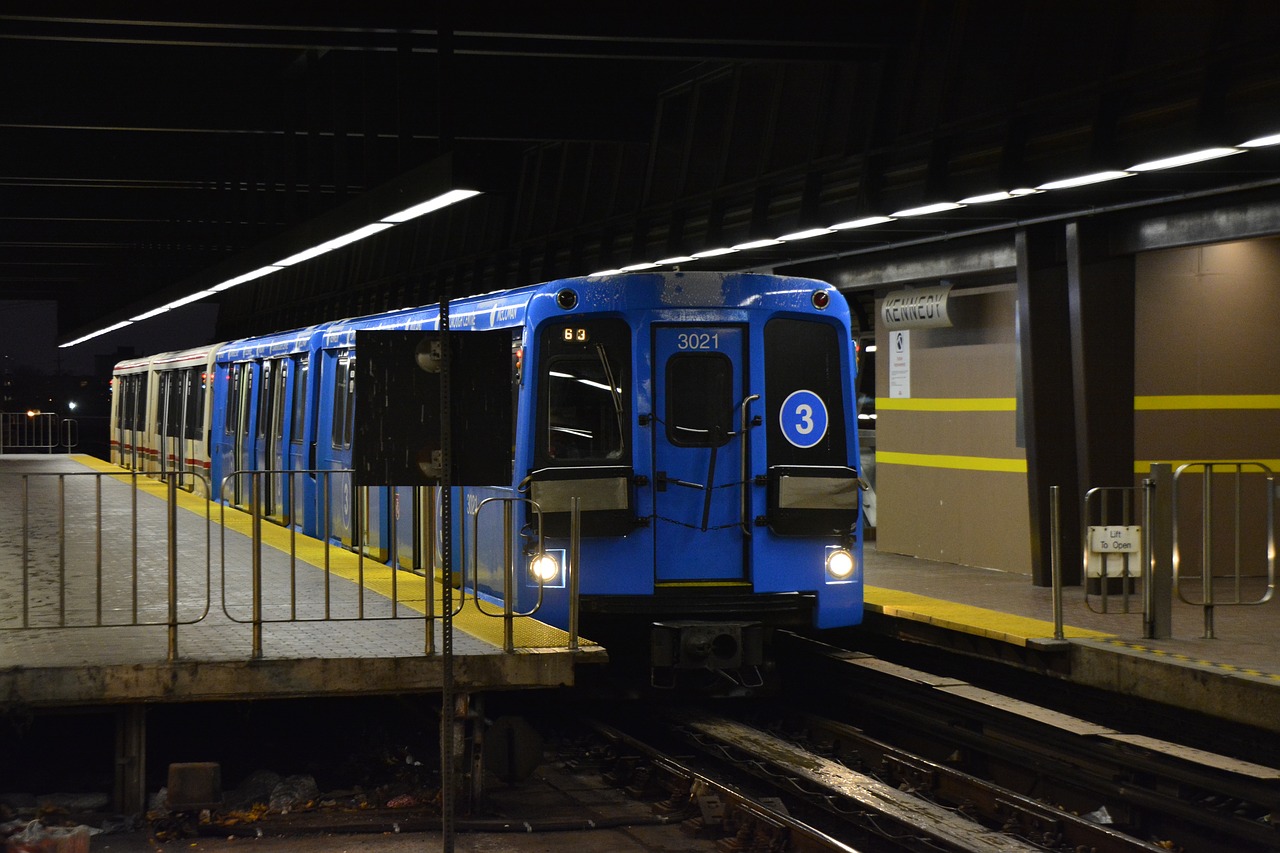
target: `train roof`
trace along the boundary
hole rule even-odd
[[[304,328],[284,331],[232,341],[224,345],[218,354],[218,361],[225,362],[262,358],[280,357],[307,351],[311,348],[313,339],[318,334],[320,334],[333,323],[327,322]]]
[[[144,369],[170,369],[207,363],[209,356],[224,344],[216,343],[179,351],[157,353],[139,358],[123,360],[113,367],[113,373],[133,372]]]

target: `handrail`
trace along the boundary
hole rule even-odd
[[[1175,523],[1173,531],[1173,579],[1179,598],[1186,603],[1203,607],[1204,613],[1204,639],[1214,638],[1213,609],[1220,605],[1259,605],[1268,602],[1275,593],[1275,496],[1276,488],[1275,475],[1267,464],[1255,461],[1218,462],[1194,461],[1181,464],[1174,472],[1172,494],[1173,516],[1176,521],[1179,517],[1179,481],[1185,475],[1198,469],[1202,475],[1200,524],[1201,542],[1201,599],[1197,602],[1186,595],[1181,581],[1183,576],[1178,531],[1179,525]],[[1243,599],[1242,590],[1244,549],[1242,536],[1243,480],[1247,470],[1264,481],[1266,579],[1265,590],[1254,600]],[[1214,585],[1215,549],[1214,527],[1216,522],[1213,480],[1218,473],[1234,474],[1232,514],[1233,518],[1233,541],[1230,547],[1234,565],[1230,576],[1234,581],[1234,597],[1224,600],[1217,599]]]

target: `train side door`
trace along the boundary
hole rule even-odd
[[[287,377],[287,359],[266,359],[261,362],[261,378],[258,395],[256,418],[255,466],[257,470],[282,472],[288,466],[283,444],[284,421],[283,410]],[[261,495],[261,509],[264,515],[278,521],[286,520],[287,492],[284,473],[265,474],[260,481]]]
[[[234,403],[234,422],[233,426],[234,442],[233,467],[236,471],[249,472],[254,469],[254,437],[252,431],[253,413],[253,389],[254,367],[253,363],[238,363],[232,367],[233,377],[232,399]],[[248,505],[251,487],[250,478],[246,473],[234,478],[234,504],[242,508]]]
[[[745,385],[746,352],[742,326],[653,326],[654,447],[654,535],[657,555],[687,555],[687,559],[657,559],[657,583],[744,581],[746,577],[742,512],[741,438],[737,433],[737,416]]]
[[[289,406],[290,410],[288,445],[289,467],[291,471],[306,471],[314,468],[314,440],[308,438],[306,417],[311,407],[308,400],[309,388],[309,357],[305,353],[295,359],[291,373]],[[291,517],[295,523],[306,523],[306,496],[315,480],[315,474],[299,474],[290,479]]]

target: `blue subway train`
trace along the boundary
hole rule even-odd
[[[759,669],[770,630],[780,626],[823,629],[855,625],[862,617],[862,555],[855,386],[856,359],[847,303],[832,286],[815,280],[750,273],[646,272],[567,279],[450,302],[450,332],[501,331],[511,339],[512,441],[493,441],[492,454],[510,454],[511,483],[453,488],[457,566],[469,588],[492,600],[504,595],[504,524],[525,567],[513,591],[517,611],[541,602],[538,618],[563,628],[568,622],[569,596],[564,577],[569,499],[578,496],[581,509],[580,613],[585,637],[643,650],[659,681],[673,683],[693,671],[750,683]],[[359,331],[439,329],[440,307],[427,305],[217,345],[195,360],[135,359],[117,367],[111,438],[120,464],[161,472],[180,465],[206,470],[216,498],[244,507],[256,498],[264,518],[420,572],[426,527],[407,508],[424,504],[416,486],[359,487],[352,476]],[[192,413],[172,429],[191,437],[177,456],[163,452],[166,412]],[[528,498],[504,515],[488,498]],[[165,363],[181,364],[186,382],[165,375]],[[265,471],[251,496],[248,471]]]

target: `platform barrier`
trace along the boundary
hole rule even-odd
[[[165,626],[169,634],[168,661],[178,659],[178,629],[207,622],[213,616],[252,628],[252,658],[263,657],[263,626],[275,623],[424,620],[423,653],[434,655],[440,582],[435,571],[436,520],[430,493],[420,507],[415,495],[411,555],[380,551],[385,561],[368,557],[365,545],[349,550],[334,543],[326,522],[324,539],[303,536],[287,516],[272,522],[263,513],[266,478],[314,476],[328,503],[330,477],[350,476],[351,471],[235,472],[221,484],[218,494],[244,494],[244,508],[212,503],[200,495],[213,493],[201,474],[193,472],[158,474],[89,472],[0,474],[0,631]],[[505,608],[505,642],[494,642],[510,654],[518,649],[577,648],[576,598],[572,599],[569,635],[536,621],[537,607],[521,612]],[[456,594],[450,616],[495,615],[483,608],[464,570],[449,579]],[[356,520],[367,515],[365,489],[351,490]],[[564,568],[575,591],[577,563],[575,554]],[[507,589],[513,585],[517,561],[509,559]],[[367,542],[358,525],[351,532],[352,542]],[[517,620],[535,626],[520,632],[511,627]],[[390,542],[398,540],[392,517]],[[242,493],[230,481],[244,479]]]

